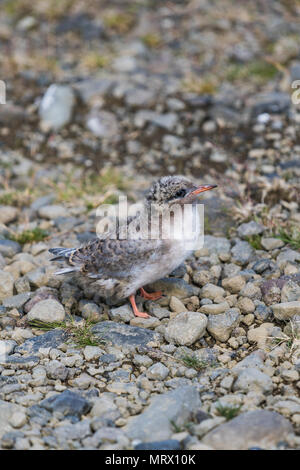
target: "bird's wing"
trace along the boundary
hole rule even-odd
[[[96,239],[76,249],[63,251],[58,253],[52,249],[52,253],[57,254],[56,259],[64,259],[70,267],[58,272],[62,274],[74,271],[79,271],[89,277],[94,278],[111,278],[115,277],[119,278],[128,277],[132,269],[140,262],[144,260],[159,261],[167,248],[166,243],[162,240],[142,240],[124,239],[120,240],[116,239]]]

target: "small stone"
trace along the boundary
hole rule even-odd
[[[16,207],[10,206],[0,206],[0,223],[3,224],[8,224],[12,222],[17,218],[18,214],[18,210]]]
[[[163,364],[159,362],[159,363],[154,364],[147,370],[147,374],[146,374],[149,379],[156,380],[164,380],[169,374],[169,369]]]
[[[199,310],[202,314],[203,313],[211,315],[216,315],[222,313],[226,311],[230,308],[229,304],[225,301],[218,304],[210,304],[201,306]]]
[[[38,320],[44,322],[60,322],[64,321],[65,317],[65,311],[63,306],[57,301],[53,299],[47,299],[41,301],[34,305],[32,309],[28,312],[27,317],[30,321],[34,320]]]
[[[199,394],[196,388],[192,386],[181,386],[174,390],[152,397],[150,404],[142,413],[134,417],[129,418],[127,426],[123,428],[126,434],[132,439],[138,439],[144,442],[152,442],[154,434],[157,440],[163,440],[168,439],[173,435],[172,423],[179,427],[183,425],[200,407],[200,403]]]
[[[243,276],[239,275],[228,278],[224,278],[222,281],[222,286],[226,289],[230,291],[232,293],[238,293],[242,290],[246,283],[246,282]]]
[[[92,407],[91,403],[80,395],[69,390],[66,390],[61,393],[52,396],[43,400],[40,404],[40,406],[51,412],[59,412],[66,416],[76,416],[80,418],[83,415],[88,413]]]
[[[102,349],[96,346],[86,346],[84,349],[83,353],[86,360],[88,361],[92,361],[98,359],[101,355],[103,351],[102,350]]]
[[[83,318],[92,322],[97,322],[101,320],[102,312],[102,308],[98,306],[98,305],[94,303],[89,301],[85,301],[81,300],[78,306],[80,311]]]
[[[210,283],[208,284],[206,284],[201,290],[201,297],[207,298],[213,300],[217,297],[226,295],[225,294],[225,290],[223,288]]]
[[[240,313],[238,309],[233,308],[228,310],[224,314],[214,315],[209,315],[207,325],[207,331],[217,340],[222,342],[226,342],[229,338],[231,333],[235,327],[239,325],[240,319],[241,318]]]
[[[282,303],[294,301],[300,301],[300,285],[299,285],[291,280],[288,280],[284,285],[282,288],[281,293],[281,301]]]
[[[281,376],[285,381],[290,382],[295,382],[299,380],[299,372],[296,370],[291,370],[285,369],[281,371]]]
[[[238,301],[237,306],[243,314],[250,314],[254,312],[255,310],[255,306],[253,302],[250,298],[245,297],[241,297]]]
[[[169,305],[172,312],[180,313],[188,310],[186,308],[184,305],[182,301],[181,303],[181,300],[174,296],[171,296],[170,302]]]
[[[213,449],[220,450],[245,450],[255,446],[265,449],[271,449],[275,447],[278,442],[284,440],[292,431],[292,427],[288,420],[283,417],[278,413],[266,410],[256,410],[243,413],[229,421],[220,425],[208,433],[202,440],[203,444],[210,445]]]
[[[51,220],[61,217],[66,217],[68,216],[68,212],[63,206],[57,205],[47,205],[42,207],[38,210],[38,212],[40,217]]]
[[[22,308],[25,303],[29,300],[31,296],[31,292],[25,292],[20,294],[12,296],[13,297],[8,297],[3,300],[3,306],[4,306],[8,308],[18,308],[16,309]]]
[[[13,413],[9,421],[11,425],[15,428],[20,428],[26,424],[27,418],[25,413],[20,411],[18,411]]]
[[[206,316],[200,313],[196,312],[183,312],[178,314],[174,319],[170,320],[165,332],[165,337],[168,342],[174,343],[182,345],[191,345],[204,336],[206,330],[207,320]]]
[[[12,296],[13,292],[14,283],[14,279],[11,273],[4,271],[0,270],[0,301],[2,301],[6,298]]]
[[[250,244],[248,242],[242,241],[238,241],[235,246],[231,249],[232,257],[233,262],[234,262],[240,265],[244,265],[248,263],[251,259],[253,255],[254,251]]]
[[[145,318],[139,317],[134,316],[130,321],[130,325],[133,326],[146,328],[153,329],[157,327],[161,324],[159,319],[154,317]]]
[[[281,248],[284,246],[284,242],[278,238],[262,238],[261,241],[261,243],[264,249],[268,251],[274,250],[280,248]]]
[[[63,381],[67,379],[69,372],[67,368],[60,362],[56,360],[53,360],[46,364],[46,366],[47,376],[50,378],[55,380],[58,379]]]
[[[119,307],[111,309],[109,315],[112,321],[122,321],[126,323],[130,322],[130,320],[134,318],[134,315],[132,310],[130,306],[126,304]]]
[[[251,222],[241,224],[238,228],[237,232],[239,237],[244,238],[255,235],[258,235],[262,233],[266,229],[263,225],[258,223],[254,221],[249,221]]]
[[[58,130],[70,122],[75,101],[75,96],[71,86],[52,84],[47,90],[40,104],[39,113],[43,124],[48,129]]]
[[[295,301],[291,302],[280,303],[272,305],[271,304],[271,308],[275,317],[279,320],[288,320],[294,316],[295,315],[300,314],[300,301]]]
[[[0,254],[4,256],[5,257],[11,258],[12,257],[16,254],[22,251],[21,245],[18,243],[14,241],[5,239],[1,239],[3,240],[0,240]]]
[[[271,393],[273,389],[273,383],[270,377],[266,374],[258,370],[259,369],[249,367],[249,368],[241,370],[239,374],[237,379],[233,385],[233,390],[242,392],[247,393],[251,391],[260,391],[263,393]]]
[[[87,119],[87,128],[94,134],[98,137],[105,139],[116,140],[119,134],[119,128],[117,120],[114,114],[108,111],[102,110],[100,111],[96,110],[92,110]]]

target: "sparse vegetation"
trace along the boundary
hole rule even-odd
[[[260,235],[256,234],[258,235],[253,235],[246,237],[246,241],[256,250],[262,250],[263,248],[261,242],[261,235]]]
[[[157,34],[151,33],[149,33],[141,37],[142,42],[148,47],[153,49],[158,48],[162,45],[162,41],[160,36]]]
[[[228,421],[234,418],[239,414],[241,409],[241,405],[239,406],[225,406],[220,403],[218,403],[218,405],[216,407],[217,410],[219,415],[225,417],[226,420]]]
[[[128,32],[132,28],[134,24],[134,15],[130,12],[125,12],[111,11],[105,13],[103,19],[105,26],[110,29],[119,34],[123,34]]]
[[[43,322],[38,320],[30,321],[29,324],[32,328],[36,328],[40,330],[47,331],[58,328],[63,330],[70,334],[71,340],[75,343],[77,347],[83,348],[86,346],[99,346],[99,344],[104,344],[104,340],[99,339],[95,336],[91,330],[94,324],[93,322],[83,320],[77,323],[72,317],[70,319],[63,322],[56,322],[52,323],[48,322]]]
[[[299,227],[293,226],[288,228],[280,230],[278,237],[280,239],[285,243],[290,245],[293,249],[300,250],[300,232]]]
[[[31,230],[26,230],[20,233],[16,234],[10,234],[8,238],[21,244],[37,242],[44,240],[48,235],[48,233],[44,230],[38,227],[35,228]]]
[[[181,357],[181,361],[183,362],[185,366],[192,368],[199,371],[204,369],[208,367],[209,364],[205,361],[203,361],[198,358],[194,355],[193,355],[186,354]]]

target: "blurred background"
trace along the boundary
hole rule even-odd
[[[299,128],[300,116],[298,107],[291,100],[293,80],[300,79],[300,2],[291,0],[239,2],[228,0],[159,1],[155,0],[84,1],[76,0],[1,0],[0,5],[0,62],[1,78],[6,84],[6,105],[0,105],[0,154],[2,203],[29,205],[38,197],[54,193],[56,200],[67,204],[80,199],[89,211],[104,199],[114,203],[116,191],[127,191],[133,199],[146,188],[155,176],[178,173],[189,175],[195,179],[220,184],[219,196],[209,194],[211,221],[214,225],[218,216],[218,231],[225,232],[232,223],[226,212],[234,205],[235,219],[242,221],[255,215],[268,218],[264,222],[272,228],[279,213],[281,221],[290,219],[297,212],[300,163]],[[283,198],[287,206],[279,206]]]

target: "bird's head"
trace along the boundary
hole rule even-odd
[[[152,185],[146,197],[147,206],[155,205],[162,208],[164,207],[168,207],[173,204],[191,204],[196,201],[199,194],[217,187],[217,185],[205,184],[207,185],[196,185],[184,176],[177,175],[175,176],[166,176],[161,178]]]

